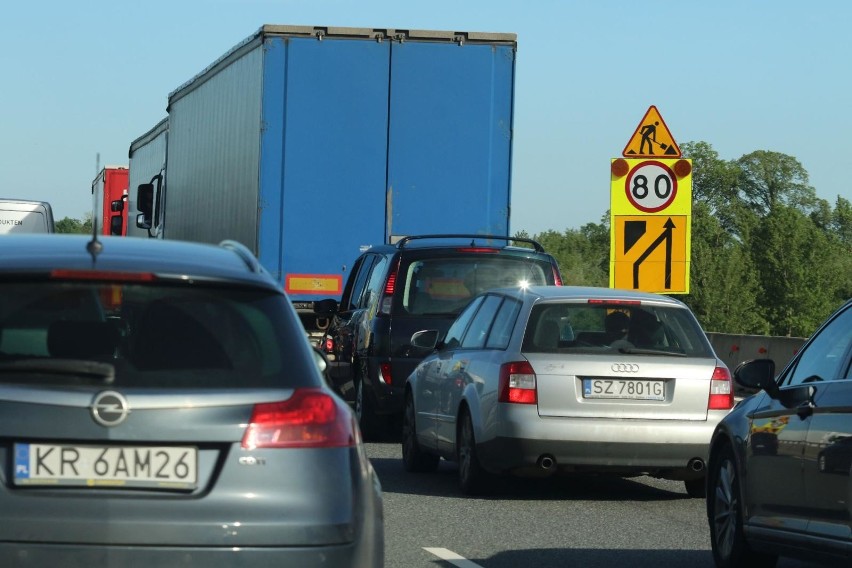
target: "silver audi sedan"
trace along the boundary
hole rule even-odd
[[[687,493],[695,498],[705,495],[705,467],[713,428],[735,405],[730,371],[715,353],[694,315],[681,301],[663,295],[594,287],[533,287],[490,290],[472,299],[444,336],[435,330],[421,330],[411,337],[414,347],[431,351],[407,379],[402,448],[406,471],[435,471],[441,458],[458,462],[460,488],[468,495],[487,491],[494,475],[539,476],[576,472],[608,473],[623,476],[645,475],[684,481]]]

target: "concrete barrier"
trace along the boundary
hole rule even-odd
[[[742,362],[753,359],[765,358],[772,359],[776,366],[776,372],[780,372],[803,345],[807,338],[781,337],[716,333],[706,333],[718,357],[723,360],[732,372]]]

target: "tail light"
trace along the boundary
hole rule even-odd
[[[343,410],[333,395],[320,389],[310,388],[296,389],[288,400],[279,402],[255,404],[250,422],[242,440],[242,447],[246,449],[267,448],[314,448],[347,447],[356,445],[358,433],[350,413]]]
[[[384,315],[390,315],[391,311],[393,295],[395,291],[396,282],[399,270],[399,260],[396,265],[390,272],[385,283],[384,291],[380,303],[378,310],[378,313]]]
[[[554,285],[557,286],[562,286],[563,282],[560,274],[556,267],[552,267],[553,274],[554,280]]]
[[[330,354],[334,352],[334,342],[333,338],[329,337],[326,337],[324,341],[323,348],[324,352]]]
[[[388,385],[392,385],[393,381],[391,370],[391,364],[387,362],[380,364],[380,368],[381,378],[384,383]]]
[[[734,407],[734,399],[733,386],[730,371],[725,366],[717,366],[713,373],[710,384],[710,391],[708,403],[708,410],[728,410]]]
[[[526,361],[519,361],[501,364],[499,379],[498,401],[504,403],[527,404],[537,404],[536,375],[530,363]]]

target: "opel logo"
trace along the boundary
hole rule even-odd
[[[611,370],[616,373],[635,373],[639,372],[639,365],[635,364],[625,363],[616,363],[611,366]]]
[[[116,426],[122,423],[127,417],[129,413],[129,407],[126,398],[121,394],[115,391],[103,391],[95,396],[90,407],[93,419],[100,425],[108,427]]]

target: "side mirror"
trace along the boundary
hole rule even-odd
[[[140,184],[137,189],[137,207],[140,214],[144,215],[146,222],[150,224],[153,215],[154,199],[154,186],[151,182],[146,184]]]
[[[136,227],[143,229],[151,229],[152,226],[150,220],[146,218],[144,214],[141,213],[137,215],[136,222]]]
[[[439,334],[439,330],[424,330],[413,333],[410,340],[411,345],[417,348],[431,350],[435,349],[438,344]]]
[[[312,350],[316,364],[326,383],[330,387],[334,387],[329,375],[329,364],[326,356],[319,347],[312,346]]]
[[[773,360],[769,359],[756,359],[741,363],[734,371],[734,380],[741,386],[747,389],[761,390],[765,390],[770,396],[775,397],[778,392],[778,387],[775,381],[775,364]]]
[[[115,200],[111,202],[111,211],[114,212],[122,212],[124,209],[124,200]]]
[[[110,234],[119,236],[122,235],[123,225],[123,217],[120,215],[113,215],[110,219]]]
[[[336,299],[328,299],[320,300],[314,303],[314,313],[327,317],[334,315],[338,312],[339,305]]]

